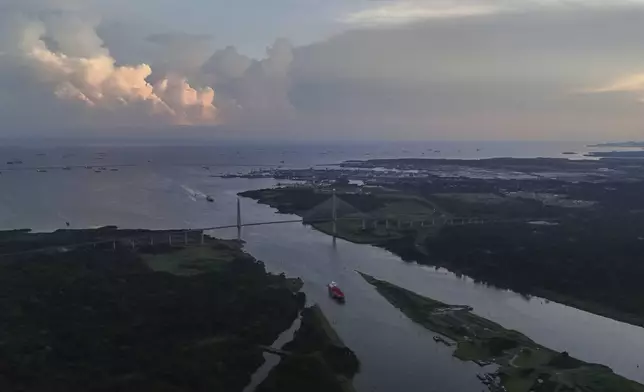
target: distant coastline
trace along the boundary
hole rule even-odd
[[[615,147],[630,148],[628,147],[643,148],[644,146],[644,141],[628,141],[626,142],[612,142],[593,144],[587,145],[587,147]]]

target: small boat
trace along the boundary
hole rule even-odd
[[[71,170],[71,167],[67,166],[63,167],[63,170],[67,170],[65,171]]]
[[[214,202],[214,198],[210,196],[207,196],[206,199],[208,202]]]
[[[330,297],[335,300],[339,302],[344,302],[345,300],[345,295],[335,282],[330,282],[327,287],[328,287],[328,292]]]
[[[113,172],[115,172],[120,170],[116,168],[112,168],[112,169],[109,170]]]
[[[37,169],[37,172],[40,173],[45,173],[48,171],[44,169]]]

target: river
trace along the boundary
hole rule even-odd
[[[362,363],[362,370],[354,382],[359,391],[480,391],[482,386],[474,375],[482,370],[476,364],[459,361],[451,356],[451,349],[433,341],[431,332],[411,322],[383,298],[354,271],[361,271],[447,303],[472,305],[475,313],[522,332],[542,345],[569,353],[583,360],[605,364],[627,377],[644,383],[644,372],[637,365],[644,366],[644,329],[536,298],[529,300],[513,292],[488,287],[445,271],[409,263],[382,249],[339,240],[334,244],[330,237],[297,223],[245,228],[243,234],[247,250],[265,263],[270,271],[301,277],[305,283],[304,289],[310,302],[318,302],[346,344],[356,352]],[[198,166],[150,165],[121,167],[118,172],[95,173],[87,169],[60,170],[38,173],[32,170],[4,171],[0,179],[0,227],[5,228],[29,227],[39,230],[54,230],[68,221],[75,227],[88,227],[111,224],[126,228],[190,228],[235,223],[236,194],[240,191],[275,185],[275,180],[224,179],[209,177],[212,172]],[[247,223],[287,218],[269,207],[242,198],[243,218]],[[338,282],[347,295],[347,303],[342,306],[328,299],[325,285],[332,280]],[[213,233],[225,237],[235,237],[233,230]],[[213,195],[215,203],[207,203],[203,195]],[[222,167],[219,171],[234,171],[240,168]]]

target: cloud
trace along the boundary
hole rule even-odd
[[[163,122],[180,124],[209,123],[216,121],[217,110],[214,104],[214,91],[208,87],[197,89],[191,87],[186,78],[179,75],[167,75],[152,83],[148,82],[153,70],[148,64],[122,65],[111,55],[96,32],[98,21],[68,10],[69,2],[33,1],[25,2],[19,9],[15,2],[8,3],[12,11],[3,15],[0,21],[2,28],[0,51],[5,53],[0,69],[5,83],[10,83],[15,75],[20,75],[13,83],[14,89],[1,92],[26,98],[29,102],[18,102],[4,107],[19,108],[37,102],[42,107],[29,107],[29,109],[44,113],[53,112],[45,106],[60,108],[64,107],[68,114],[69,121],[90,121],[97,119],[128,123]],[[10,119],[15,114],[6,111],[5,118]],[[20,120],[24,121],[26,116],[21,116]],[[3,100],[11,100],[5,96]]]
[[[213,36],[173,31],[160,25],[148,26],[140,15],[132,15],[127,23],[96,18],[90,2],[30,0],[24,2],[0,0],[0,33],[0,114],[6,123],[25,124],[139,125],[149,128],[158,124],[216,124],[220,129],[314,138],[440,138],[583,139],[603,137],[610,129],[612,139],[641,131],[642,111],[631,95],[642,91],[641,72],[644,62],[641,39],[644,34],[644,6],[617,0],[609,7],[590,0],[582,5],[576,0],[487,0],[430,0],[368,1],[365,8],[341,17],[349,30],[313,44],[295,47],[287,39],[278,39],[260,55],[250,56],[231,45],[215,51],[211,46],[220,42],[214,25]],[[177,16],[172,28],[187,24]],[[631,75],[613,80],[613,75]]]
[[[253,59],[238,53],[234,47],[229,47],[217,51],[206,61],[201,70],[205,79],[214,85],[225,108],[223,115],[226,121],[244,124],[259,124],[269,122],[280,122],[287,123],[295,113],[289,97],[290,83],[290,69],[294,58],[293,47],[287,39],[278,39],[266,49],[266,56],[262,59]]]
[[[628,75],[615,80],[601,87],[588,90],[587,91],[591,93],[623,92],[644,92],[644,73],[638,73],[636,74]]]
[[[392,1],[359,11],[352,12],[339,18],[340,22],[355,25],[371,26],[376,25],[388,25],[403,24],[426,19],[464,17],[468,16],[485,15],[499,12],[503,9],[493,4],[469,3],[456,3],[452,1]]]
[[[641,49],[641,39],[644,35],[644,7],[544,7],[540,12],[504,12],[461,18],[440,18],[384,28],[364,28],[339,35],[326,41],[297,49],[291,72],[291,100],[300,116],[306,115],[315,126],[324,123],[325,133],[340,129],[361,135],[367,128],[370,136],[454,138],[528,138],[532,139],[565,138],[598,138],[610,131],[613,137],[641,132],[642,110],[626,97],[570,94],[581,86],[591,86],[614,75],[633,73],[644,65],[644,53]]]

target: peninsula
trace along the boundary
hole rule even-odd
[[[434,339],[438,343],[455,346],[454,356],[465,361],[472,361],[482,366],[483,372],[478,377],[491,391],[524,392],[534,391],[545,392],[577,391],[610,392],[644,392],[644,386],[615,374],[606,366],[586,363],[572,357],[565,352],[559,353],[538,344],[519,332],[506,329],[500,325],[472,313],[470,308],[466,306],[450,305],[422,296],[390,283],[361,273],[364,279],[376,288],[381,295],[413,321],[438,334]]]

